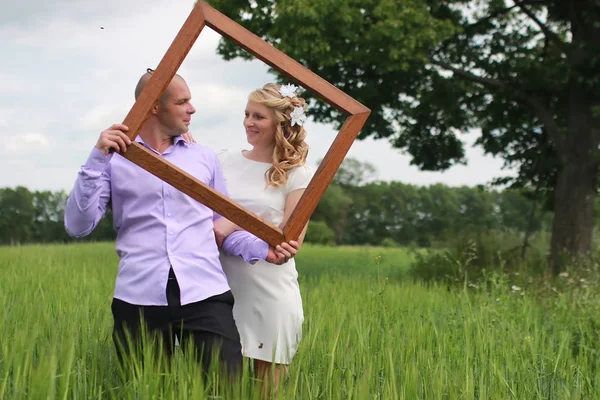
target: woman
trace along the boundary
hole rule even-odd
[[[293,211],[313,175],[313,170],[305,164],[309,146],[304,141],[306,134],[304,127],[306,103],[304,99],[297,96],[294,85],[282,85],[268,84],[249,95],[244,121],[247,141],[252,148],[248,151],[229,150],[221,153],[220,158],[229,194],[233,200],[276,226],[283,226]],[[279,266],[260,261],[254,264],[246,263],[242,258],[221,254],[221,261],[235,298],[234,315],[242,341],[243,355],[254,360],[255,373],[263,380],[265,390],[273,384],[276,390],[281,378],[285,373],[295,354],[302,335],[303,310],[294,258]],[[215,223],[215,231],[219,243],[232,232],[241,229],[227,219]],[[306,226],[297,241],[296,248],[300,247],[306,231]]]

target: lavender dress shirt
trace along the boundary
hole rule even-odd
[[[167,305],[166,288],[170,266],[174,271],[181,289],[181,304],[190,304],[225,292],[230,289],[221,266],[212,223],[221,216],[123,157],[111,154],[107,156],[95,147],[85,164],[81,168],[65,209],[65,228],[72,237],[82,237],[91,233],[103,216],[110,201],[113,214],[113,224],[117,233],[116,250],[120,259],[114,294],[115,298],[137,305]],[[186,142],[182,137],[175,137],[174,142],[162,155],[150,148],[138,136],[137,141],[221,193],[228,195],[217,156],[214,152],[202,145]],[[224,241],[223,250],[227,253],[240,256],[249,262],[266,259],[269,244],[244,231],[236,231]]]

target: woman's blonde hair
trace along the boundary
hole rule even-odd
[[[297,125],[292,126],[290,115],[295,107],[301,107],[306,111],[306,101],[300,97],[285,97],[280,94],[280,85],[269,83],[262,88],[251,92],[249,96],[249,100],[257,103],[263,104],[271,110],[275,121],[275,145],[272,160],[272,167],[266,172],[265,177],[268,185],[277,187],[286,183],[288,179],[288,172],[295,167],[300,166],[305,164],[309,148],[305,142],[306,132],[303,126]]]

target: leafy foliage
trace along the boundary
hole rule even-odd
[[[68,242],[73,240],[66,232],[64,226],[64,209],[68,195],[62,191],[55,192],[47,191],[30,191],[24,187],[0,188],[0,245],[5,244],[15,245],[29,243]],[[80,240],[96,241],[109,240],[115,240],[116,234],[112,225],[112,214],[109,209],[92,234]]]
[[[510,183],[515,188],[526,188],[556,211],[552,242],[553,260],[565,249],[572,255],[589,252],[593,227],[593,206],[599,169],[600,121],[600,4],[595,0],[568,2],[556,0],[522,0],[513,2],[492,0],[209,0],[212,5],[372,109],[372,114],[359,137],[387,138],[393,146],[404,150],[412,156],[412,163],[424,170],[444,170],[456,163],[465,163],[463,146],[457,133],[475,129],[482,131],[477,141],[488,153],[500,156],[519,173],[515,178],[500,177],[499,183]],[[316,121],[341,123],[343,117],[323,103],[314,101],[310,112]],[[223,41],[218,51],[226,59],[250,56],[231,43]]]

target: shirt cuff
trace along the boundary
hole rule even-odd
[[[235,231],[225,238],[222,248],[227,253],[234,256],[241,256],[247,263],[254,264],[260,260],[266,260],[269,248],[269,244],[246,231]]]
[[[83,167],[86,169],[99,172],[103,172],[105,170],[106,166],[114,154],[105,155],[102,151],[95,147],[94,147],[87,160]]]
[[[257,239],[253,244],[255,248],[253,252],[250,254],[255,254],[256,256],[249,261],[251,264],[255,264],[257,261],[262,260],[266,260],[268,255],[269,246],[268,243],[264,242],[263,240]]]

